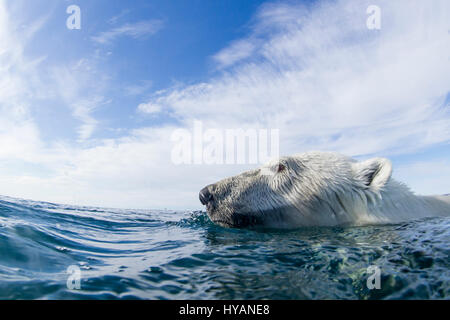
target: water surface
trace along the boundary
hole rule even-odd
[[[0,299],[450,299],[450,218],[434,218],[393,225],[335,228],[307,228],[291,231],[227,229],[211,223],[204,212],[139,210],[124,210],[68,206],[0,197]],[[373,265],[381,269],[381,289],[368,290],[367,285],[367,267]],[[68,289],[68,269],[72,266],[81,271],[80,289]]]

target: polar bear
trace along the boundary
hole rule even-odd
[[[410,191],[406,185],[391,178],[392,164],[387,158],[375,158],[360,162],[340,154],[332,152],[309,152],[292,156],[283,157],[276,161],[272,161],[258,169],[248,171],[207,186],[200,191],[199,197],[202,204],[206,206],[208,216],[214,223],[228,227],[244,227],[261,226],[277,228],[295,228],[303,226],[326,226],[395,223],[412,219],[434,216],[450,216],[450,196],[419,196]]]

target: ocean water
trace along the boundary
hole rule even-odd
[[[289,231],[228,229],[211,224],[205,212],[193,212],[122,210],[86,207],[75,207],[1,197],[0,202],[0,299],[450,299],[450,218],[434,218],[393,225],[335,228],[307,228]],[[370,265],[380,269],[380,289],[369,289],[367,285],[368,277],[376,275],[367,269]],[[371,277],[369,283],[376,284]]]

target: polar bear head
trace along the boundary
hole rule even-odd
[[[326,152],[310,152],[291,156],[283,157],[276,161],[272,161],[257,169],[248,171],[207,186],[200,191],[199,197],[202,204],[206,206],[207,213],[211,220],[220,225],[230,227],[245,227],[262,225],[272,227],[290,227],[314,225],[333,225],[353,220],[352,215],[355,210],[364,210],[380,198],[380,193],[386,186],[391,177],[392,167],[389,160],[382,158],[376,158],[360,162],[336,153]]]

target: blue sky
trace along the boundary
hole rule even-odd
[[[54,64],[75,64],[81,59],[92,59],[104,75],[111,78],[106,89],[110,102],[95,112],[113,127],[132,127],[136,125],[137,120],[130,117],[136,106],[153,92],[169,87],[179,82],[194,83],[214,74],[216,70],[210,60],[212,56],[233,39],[243,36],[247,30],[252,16],[262,1],[135,1],[129,4],[119,1],[81,1],[76,4],[80,6],[82,17],[82,30],[70,30],[64,27],[68,16],[65,12],[68,5],[75,3],[68,1],[52,1],[44,5],[33,2],[32,7],[27,5],[25,16],[33,17],[49,15],[46,22],[25,49],[35,56],[46,56],[46,60]],[[66,122],[61,120],[71,121],[70,117],[54,117],[55,108],[50,106],[50,114],[45,115],[41,107],[37,115],[43,123],[42,133],[49,140],[60,134],[70,137],[75,133],[66,130]],[[104,34],[127,25],[138,27],[140,23],[149,25],[139,36],[116,35],[104,43],[93,41],[92,37],[100,37]],[[112,132],[105,130],[97,130],[92,135],[101,138],[111,136]],[[160,119],[141,119],[141,125],[152,124]],[[151,24],[159,24],[158,30],[154,35],[151,31]],[[49,101],[42,101],[47,107]]]
[[[449,4],[444,0],[425,3],[418,1],[377,1],[381,11],[381,30],[369,30],[366,26],[368,1],[353,3],[349,1],[132,1],[0,1],[0,195],[76,204],[136,208],[200,208],[196,193],[205,185],[255,165],[176,165],[171,162],[171,134],[178,128],[192,128],[193,122],[200,119],[207,128],[275,128],[280,130],[280,154],[291,154],[314,149],[337,151],[362,159],[374,156],[387,156],[394,162],[394,176],[408,184],[418,193],[450,193],[450,120],[449,105],[450,61]],[[81,8],[81,30],[68,30],[66,8],[74,4]]]

